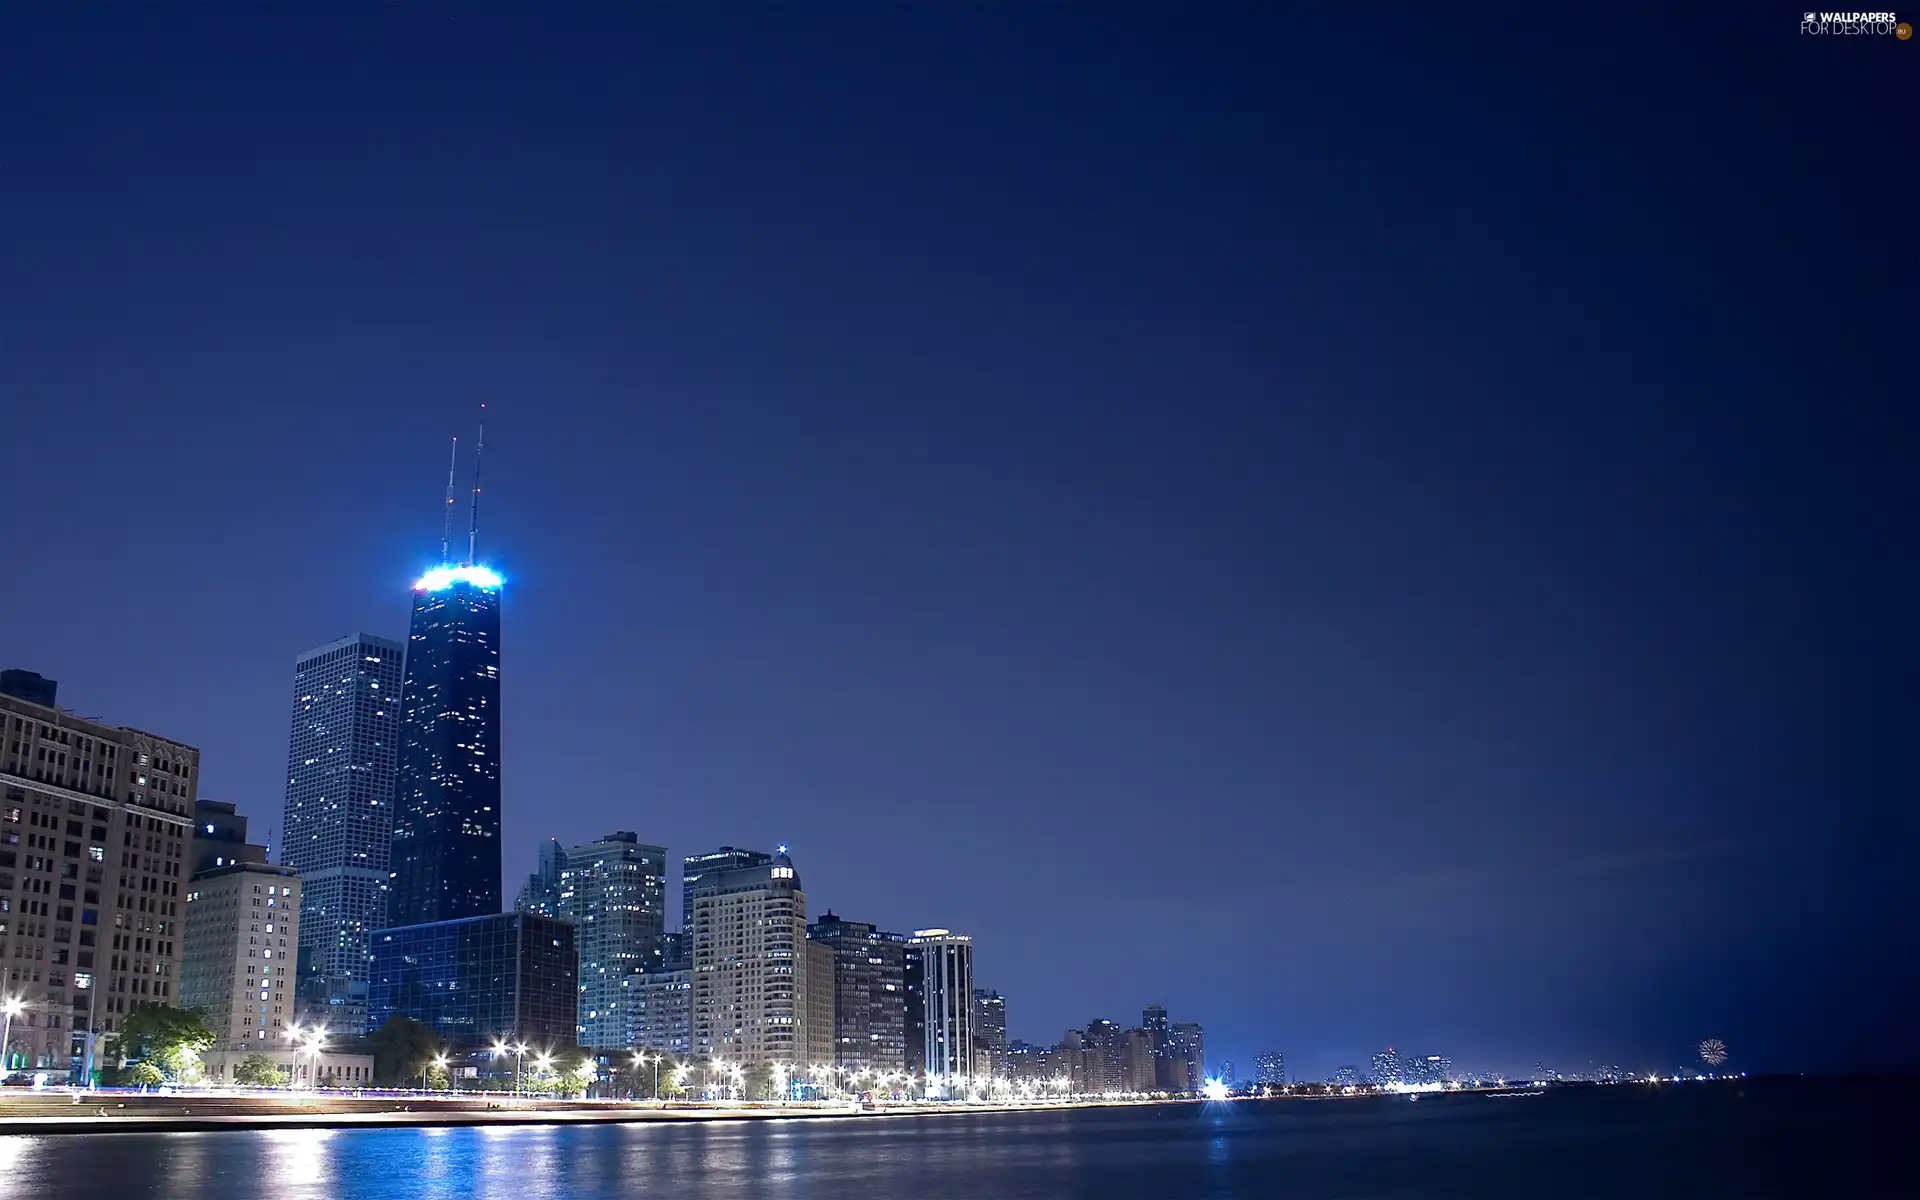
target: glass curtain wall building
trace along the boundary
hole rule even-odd
[[[660,950],[664,934],[665,847],[640,843],[635,833],[620,830],[588,844],[563,849],[554,841],[542,847],[539,872],[531,878],[515,906],[522,912],[533,912],[567,921],[574,926],[580,959],[579,1025],[582,1045],[606,1051],[634,1046],[639,1035],[633,982]]]
[[[420,1021],[468,1049],[483,1048],[497,1039],[529,1043],[544,1050],[575,1045],[578,992],[577,958],[573,927],[566,922],[526,913],[499,914],[390,929],[374,935],[367,1024],[374,1029],[396,1014]]]
[[[501,576],[484,566],[458,566],[431,570],[416,584],[406,657],[391,863],[388,923],[396,927],[499,913],[501,907],[500,662]]]
[[[392,640],[361,634],[310,650],[296,660],[280,862],[296,871],[302,880],[299,962],[302,996],[309,1004],[326,1005],[328,1025],[357,1029],[364,1022],[369,935],[386,924],[404,648]]]

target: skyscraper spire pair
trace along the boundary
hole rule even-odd
[[[477,532],[478,512],[481,490],[481,466],[484,447],[484,428],[485,404],[482,402],[476,451],[470,512],[469,549],[465,565],[472,566],[477,563]],[[452,440],[446,490],[443,526],[442,564],[450,564],[453,507],[455,499],[455,478],[458,439],[456,435]]]

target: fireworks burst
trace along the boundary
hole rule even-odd
[[[1728,1057],[1727,1048],[1723,1042],[1716,1038],[1710,1038],[1700,1043],[1699,1052],[1701,1058],[1706,1064],[1716,1067],[1726,1062]]]

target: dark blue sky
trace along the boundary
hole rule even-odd
[[[1848,1066],[1914,1055],[1914,440],[1905,413],[1916,302],[1911,136],[1920,45],[1798,35],[1798,12],[1680,15],[1541,8],[1499,19],[1430,6],[1284,17],[1261,6],[816,5],[668,14],[404,2],[287,14],[254,6],[11,6],[0,21],[0,437],[6,481],[0,659],[58,677],[69,706],[199,743],[206,791],[278,825],[293,655],[353,629],[402,636],[412,575],[436,554],[447,437],[490,406],[483,547],[510,579],[504,640],[508,891],[544,839],[630,828],[674,851],[790,841],[815,912],[974,933],[981,981],[1008,993],[1011,1033],[1036,1040],[1157,1001],[1206,1025],[1216,1058],[1276,1047],[1312,1076],[1391,1044],[1480,1066],[1670,1065],[1711,1034],[1746,1068]]]

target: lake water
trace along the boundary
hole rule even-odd
[[[403,1195],[543,1198],[621,1196],[931,1200],[1066,1197],[1136,1200],[1193,1197],[1425,1197],[1538,1195],[1555,1197],[1908,1196],[1920,1194],[1920,1172],[1900,1153],[1918,1110],[1904,1081],[1757,1081],[1653,1088],[1629,1085],[1526,1097],[1448,1096],[1261,1102],[919,1118],[597,1126],[0,1137],[0,1197],[390,1197]]]

